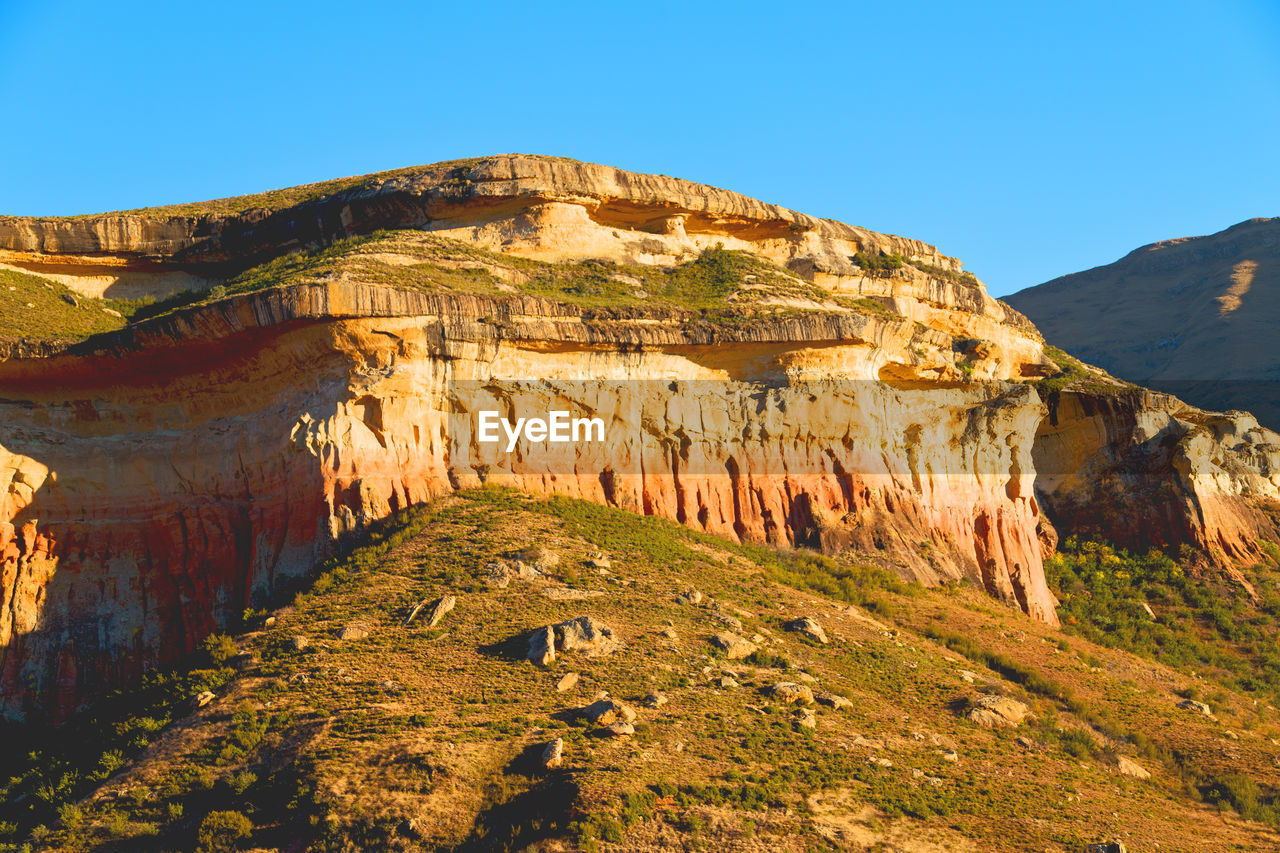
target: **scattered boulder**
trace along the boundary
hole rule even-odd
[[[616,638],[612,629],[604,623],[590,616],[582,616],[571,620],[537,629],[530,635],[528,659],[544,667],[555,660],[557,652],[579,652],[591,657],[607,655],[623,647],[623,643]]]
[[[1213,716],[1212,710],[1208,704],[1192,699],[1185,699],[1177,704],[1178,708],[1192,711],[1200,713],[1206,716]]]
[[[1122,842],[1116,841],[1114,842],[1096,842],[1085,845],[1084,853],[1127,853],[1127,846]]]
[[[349,623],[340,631],[339,639],[343,641],[352,641],[364,639],[368,637],[370,633],[369,628],[365,625],[361,623]]]
[[[987,694],[974,701],[966,714],[966,718],[985,728],[993,728],[1015,727],[1032,715],[1030,709],[1026,704],[1014,699],[996,694]]]
[[[451,595],[446,595],[436,600],[430,605],[427,617],[427,627],[434,627],[449,613],[453,610],[456,604],[456,598]]]
[[[682,604],[699,605],[703,599],[703,595],[700,591],[691,588],[677,596],[677,602]]]
[[[1117,768],[1121,774],[1142,780],[1149,779],[1152,774],[1135,761],[1123,755],[1117,757]]]
[[[960,677],[967,683],[974,683],[980,677],[977,673],[967,670],[959,670]]]
[[[568,587],[551,587],[543,590],[541,594],[545,597],[557,601],[577,601],[603,597],[606,593],[601,590],[585,590]]]
[[[503,589],[509,586],[512,576],[512,571],[504,562],[492,560],[482,564],[481,580],[486,586],[492,589]]]
[[[533,632],[529,639],[529,646],[526,658],[539,666],[545,667],[554,662],[556,657],[555,648],[555,637],[553,627],[548,625]]]
[[[784,627],[786,630],[798,633],[821,644],[826,644],[830,641],[824,630],[816,620],[807,616],[785,623]]]
[[[423,613],[428,627],[435,627],[447,614],[453,610],[456,604],[455,596],[447,595],[431,601],[425,599],[416,604],[404,622],[405,626],[409,625],[419,614]]]
[[[667,639],[673,641],[678,640],[678,635],[674,628],[670,626],[667,626],[660,630],[660,634]]]
[[[634,725],[629,722],[618,721],[607,726],[603,730],[609,737],[619,738],[634,735],[635,731]]]
[[[193,709],[203,708],[212,702],[216,695],[210,691],[202,691],[194,697],[191,701]]]
[[[868,759],[868,763],[873,764],[888,769],[894,766],[892,760],[877,756],[873,756]]]
[[[306,650],[310,646],[310,642],[309,638],[303,635],[294,635],[291,639],[290,643],[293,650],[299,652]]]
[[[660,708],[668,702],[667,697],[660,692],[654,691],[646,695],[643,701],[645,707],[652,709]]]
[[[743,624],[741,620],[734,616],[723,612],[714,612],[713,616],[718,622],[734,631],[739,632],[743,630]]]
[[[817,721],[816,714],[813,709],[806,707],[795,709],[793,714],[797,724],[801,727],[811,729],[816,729],[817,725]]]
[[[637,717],[635,711],[628,706],[611,698],[605,697],[594,702],[582,709],[582,713],[592,724],[606,726],[618,721],[630,723]]]
[[[717,681],[718,686],[723,689],[732,689],[740,686],[738,681],[731,677],[727,676],[723,676]]]
[[[612,565],[611,561],[605,553],[601,552],[593,552],[587,556],[586,564],[591,567],[599,569],[610,569]]]
[[[813,692],[808,686],[792,682],[778,682],[767,688],[767,692],[772,698],[787,704],[795,704],[812,705],[815,700]]]
[[[565,674],[557,683],[556,686],[556,692],[566,692],[573,689],[579,684],[580,678],[579,674],[575,672]]]
[[[269,628],[274,627],[277,623],[277,616],[267,616],[262,623],[264,628]]]
[[[560,555],[540,545],[536,545],[517,552],[515,556],[517,560],[540,572],[545,572],[558,566],[561,561]]]
[[[943,760],[950,763],[958,763],[960,759],[959,754],[953,750],[945,750],[942,754]]]
[[[853,706],[853,702],[846,697],[827,691],[814,691],[814,699],[819,704],[839,710],[840,709],[849,708]]]
[[[557,738],[545,746],[540,757],[540,764],[542,768],[548,770],[557,768],[561,766],[563,762],[563,753],[564,743],[562,738]]]
[[[733,660],[746,658],[757,651],[757,645],[738,635],[727,632],[722,632],[715,635],[711,640],[712,644],[724,651],[728,659]]]
[[[593,657],[609,654],[622,647],[622,643],[616,639],[613,630],[604,623],[590,616],[581,616],[554,626],[557,649],[564,652],[581,652]]]

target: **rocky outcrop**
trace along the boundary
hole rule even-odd
[[[1084,537],[1098,537],[1142,552],[1153,547],[1175,552],[1187,545],[1220,569],[1266,559],[1263,542],[1280,542],[1280,436],[1260,426],[1252,416],[1244,412],[1208,413],[1190,406],[1170,395],[1133,388],[1065,391],[1048,397],[1048,415],[1039,428],[1033,455],[1037,473],[1036,489],[1051,519],[1061,528]]]
[[[55,278],[86,295],[135,298],[209,287],[246,266],[299,248],[386,229],[417,228],[508,254],[550,260],[601,258],[641,264],[674,264],[714,245],[752,251],[840,294],[879,298],[911,320],[955,334],[992,342],[1020,365],[1040,363],[1039,334],[1022,315],[990,296],[975,278],[957,276],[961,263],[925,243],[809,216],[725,190],[681,180],[557,158],[503,155],[405,170],[241,199],[67,219],[0,217],[0,262]],[[909,266],[891,275],[870,275],[853,260],[857,253],[902,255],[932,271]]]
[[[956,270],[959,263],[924,243],[808,216],[725,190],[665,176],[641,174],[559,158],[501,155],[409,169],[324,185],[236,200],[70,218],[0,217],[0,248],[16,260],[51,263],[79,258],[99,258],[98,266],[135,261],[164,265],[239,264],[249,259],[383,228],[423,226],[484,229],[507,223],[508,238],[547,210],[544,205],[580,207],[599,225],[659,237],[707,233],[719,239],[790,242],[794,234],[812,234],[816,239],[925,258]],[[541,239],[526,249],[537,254],[582,257],[576,246]]]

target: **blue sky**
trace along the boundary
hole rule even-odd
[[[1123,2],[899,2],[682,4],[508,3],[156,3],[0,0],[0,83],[7,125],[0,137],[0,214],[59,215],[204,199],[464,156],[512,151],[554,154],[716,184],[814,214],[925,240],[961,257],[998,295],[1115,259],[1144,242],[1215,231],[1254,216],[1280,216],[1280,4],[1270,0]]]

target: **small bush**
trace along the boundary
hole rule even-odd
[[[198,853],[235,853],[240,847],[240,842],[252,833],[253,825],[245,815],[236,811],[215,811],[207,815],[201,823],[197,835],[198,844],[197,849]]]
[[[204,639],[201,644],[201,648],[213,666],[220,669],[226,662],[239,653],[238,647],[233,639],[227,635],[213,634]]]
[[[905,258],[897,254],[885,253],[873,254],[860,252],[850,257],[851,261],[873,277],[890,277],[893,272],[902,268],[906,262]]]

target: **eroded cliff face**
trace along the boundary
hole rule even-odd
[[[1049,513],[1062,529],[1087,537],[1098,537],[1141,551],[1153,547],[1175,551],[1186,545],[1201,553],[1199,558],[1221,569],[1258,562],[1266,557],[1261,542],[1280,540],[1280,436],[1261,426],[1245,412],[1207,413],[1168,395],[1133,387],[1123,391],[1069,391],[1050,396],[1047,414],[1035,443],[1036,486]]]
[[[911,359],[937,335],[901,318],[813,314],[738,326],[690,323],[687,317],[594,320],[547,299],[430,296],[347,282],[275,290],[229,300],[110,336],[72,354],[1,362],[0,495],[2,693],[5,713],[17,716],[43,706],[65,712],[94,692],[180,654],[309,570],[346,531],[451,489],[491,483],[603,501],[747,540],[884,549],[906,574],[928,583],[967,576],[1038,618],[1053,621],[1053,602],[1043,582],[1031,448],[1043,408],[1031,387],[1007,382],[890,385],[875,379],[887,364]],[[609,413],[610,441],[553,454],[547,444],[508,455],[458,426],[485,404],[534,412],[556,408]]]

